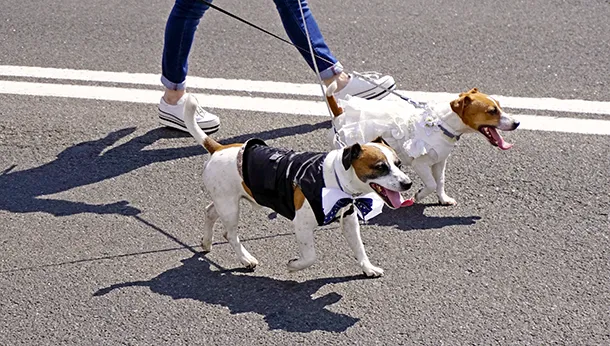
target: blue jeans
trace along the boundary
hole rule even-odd
[[[176,0],[166,25],[162,63],[162,84],[167,88],[173,90],[185,90],[185,80],[188,70],[188,57],[193,41],[196,29],[208,6],[196,0]],[[305,0],[274,0],[286,32],[293,44],[304,49],[299,51],[310,67],[314,68],[300,10],[298,1],[301,1],[306,24],[311,39],[314,52],[317,56],[316,61],[322,79],[327,79],[342,72],[343,68],[330,51]]]

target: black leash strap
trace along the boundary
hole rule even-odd
[[[298,46],[291,42],[265,29],[219,7],[206,0],[196,0],[222,13],[241,22],[262,32],[273,37],[298,49],[303,52],[314,55],[315,57],[331,64],[332,62],[312,52],[308,49]],[[376,83],[369,78],[361,74],[357,74],[361,77],[370,82],[378,87],[383,89],[391,93],[408,102],[417,108],[426,108],[427,104],[423,102],[418,102],[400,94],[395,91],[388,88],[382,86]],[[356,74],[355,70],[353,73]]]
[[[228,16],[237,20],[258,30],[271,36],[300,50],[309,54],[310,53],[309,49],[303,48],[294,44],[291,42],[263,28],[242,18],[223,9],[205,0],[196,0]],[[332,64],[332,62],[314,53],[317,58]]]

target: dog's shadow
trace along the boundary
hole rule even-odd
[[[382,226],[392,226],[407,231],[415,230],[438,229],[449,226],[456,225],[472,225],[482,218],[478,216],[428,216],[424,214],[424,210],[431,205],[421,204],[414,204],[412,206],[389,211],[387,209],[381,214],[367,223]]]
[[[177,299],[191,299],[208,304],[220,305],[228,308],[232,314],[252,312],[262,315],[270,329],[278,329],[290,332],[310,332],[315,330],[335,332],[342,332],[357,323],[360,319],[343,314],[330,311],[326,307],[337,302],[343,297],[335,291],[314,299],[312,295],[325,285],[366,279],[363,275],[332,278],[315,279],[300,283],[295,281],[248,275],[240,275],[239,272],[246,272],[246,269],[220,270],[212,270],[212,266],[219,268],[214,262],[198,253],[189,258],[182,260],[182,265],[167,271],[147,281],[138,281],[115,284],[97,291],[93,296],[103,296],[115,290],[130,287],[147,287],[153,292]]]

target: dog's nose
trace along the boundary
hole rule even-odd
[[[520,124],[521,123],[517,120],[516,119],[513,123],[513,127],[512,128],[513,130],[517,128]]]
[[[410,182],[401,182],[401,187],[402,191],[405,191],[410,189],[412,185],[412,183]]]

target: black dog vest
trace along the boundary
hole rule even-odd
[[[245,184],[251,191],[255,200],[259,204],[270,208],[292,221],[295,217],[294,194],[295,185],[299,187],[313,209],[318,225],[323,225],[325,216],[323,211],[322,198],[322,190],[325,186],[323,175],[323,162],[328,153],[296,152],[291,150],[268,147],[265,142],[259,139],[251,139],[244,144],[241,154],[242,164],[242,176]]]

